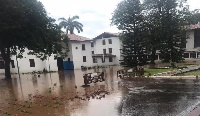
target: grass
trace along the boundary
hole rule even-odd
[[[185,73],[179,74],[179,76],[183,76],[192,75],[200,75],[200,70],[195,70],[197,71],[193,71]]]
[[[174,68],[169,68],[167,69],[145,69],[145,71],[144,75],[147,76],[148,76],[149,73],[152,75],[159,73],[165,72],[169,71],[176,70],[176,68],[172,69]]]

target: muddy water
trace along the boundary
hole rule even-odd
[[[164,115],[168,116],[185,115],[194,108],[199,105],[200,93],[200,81],[193,79],[154,79],[142,78],[121,80],[116,77],[116,71],[122,67],[109,67],[111,68],[83,71],[79,70],[71,71],[65,71],[56,73],[40,74],[41,75],[27,74],[21,75],[21,79],[17,75],[13,75],[12,81],[0,80],[0,116],[14,115],[17,116],[85,116],[159,116]],[[105,71],[105,81],[90,84],[90,87],[81,87],[83,84],[83,73],[100,72]]]

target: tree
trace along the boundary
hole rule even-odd
[[[111,21],[112,19],[112,24],[116,25],[118,28],[118,29],[123,31],[123,32],[120,37],[122,41],[123,47],[122,51],[124,56],[124,61],[121,63],[123,64],[130,67],[136,67],[139,65],[143,65],[147,63],[147,59],[146,42],[148,31],[146,27],[145,18],[143,14],[143,11],[142,6],[140,2],[140,0],[125,0],[121,2],[120,2],[114,12]]]
[[[65,42],[68,41],[66,37],[62,39],[60,27],[56,24],[55,25],[55,20],[50,17],[48,17],[46,12],[42,3],[37,1],[38,0],[0,0],[0,35],[0,49],[1,55],[5,62],[5,75],[6,79],[10,79],[11,78],[10,71],[10,58],[13,54],[18,56],[19,57],[23,57],[23,53],[25,49],[26,48],[27,48],[33,52],[29,53],[35,55],[43,60],[49,56],[54,53],[55,54],[66,55],[66,53],[62,52],[63,48],[61,44],[62,40]]]
[[[69,30],[70,34],[74,34],[74,30],[75,28],[78,32],[79,33],[83,31],[82,26],[83,28],[83,25],[77,21],[75,20],[80,18],[78,17],[80,16],[74,16],[71,18],[69,17],[67,21],[65,18],[60,18],[58,19],[62,21],[58,24],[65,29],[66,29],[66,30],[67,35]]]
[[[184,20],[182,20],[182,17],[184,17],[184,13],[181,13],[185,7],[184,8],[183,2],[184,4],[185,0],[144,0],[144,5],[146,9],[148,20],[150,34],[149,38],[150,44],[148,44],[153,46],[151,48],[152,52],[152,56],[154,56],[155,52],[155,50],[159,50],[160,52],[160,58],[165,62],[170,62],[170,61],[174,62],[178,62],[182,60],[183,60],[184,46],[186,38],[184,27]],[[154,63],[154,58],[155,57],[151,57],[151,62]]]

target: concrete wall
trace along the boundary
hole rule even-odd
[[[189,38],[185,41],[187,41],[186,46],[186,51],[192,51],[194,48],[194,31],[193,30],[189,30],[186,32],[186,36]]]
[[[28,55],[26,54],[30,51],[26,49],[25,50],[25,51],[23,55],[25,57],[21,58],[23,59],[17,58],[18,62],[19,70],[20,73],[24,73],[36,71],[43,71],[44,67],[48,72],[49,70],[49,64],[50,66],[50,70],[53,71],[58,71],[57,64],[57,60],[54,60],[54,55],[50,56],[52,57],[47,58],[47,60],[42,61],[42,60],[38,58],[34,55]],[[10,65],[10,69],[11,73],[17,73],[18,71],[17,63],[16,58],[16,56],[12,56],[11,59],[11,60],[15,60],[14,61],[15,68],[11,68],[13,67]],[[34,59],[35,65],[35,67],[30,67],[30,63],[29,59]],[[0,69],[0,73],[5,73],[5,69]]]
[[[73,59],[72,60],[74,63],[74,69],[80,69],[82,65],[83,66],[87,66],[88,67],[93,65],[92,61],[93,63],[92,56],[92,52],[94,48],[91,47],[91,42],[89,41],[84,41],[82,42],[78,41],[75,41],[71,42],[72,49],[71,47]],[[82,50],[82,44],[85,44],[85,50]],[[86,56],[86,62],[83,62],[83,56]]]
[[[110,37],[112,38],[108,38],[96,39],[97,40],[93,43],[96,43],[94,44],[95,46],[94,53],[97,54],[103,54],[103,49],[106,49],[106,53],[109,53],[109,48],[112,48],[112,55],[116,55],[116,57],[113,57],[113,61],[112,63],[110,62],[106,62],[103,64],[101,65],[119,65],[120,61],[119,63],[120,57],[121,41],[120,42],[119,37]],[[112,44],[109,44],[109,39],[113,40],[112,41]],[[102,41],[105,40],[105,45],[102,44]],[[101,60],[100,58],[99,60]]]

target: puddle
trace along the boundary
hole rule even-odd
[[[58,72],[49,74],[51,73],[37,75],[25,74],[18,78],[18,75],[13,75],[12,81],[0,80],[0,115],[3,116],[11,115],[20,116],[90,116],[160,116],[177,115],[185,113],[193,108],[194,104],[200,99],[200,83],[198,80],[186,79],[158,79],[140,78],[121,80],[116,77],[116,71],[122,67],[109,67],[111,68],[82,71],[80,70]],[[90,84],[90,87],[81,87],[84,83],[82,74],[96,72],[100,72],[105,71],[105,81]]]

